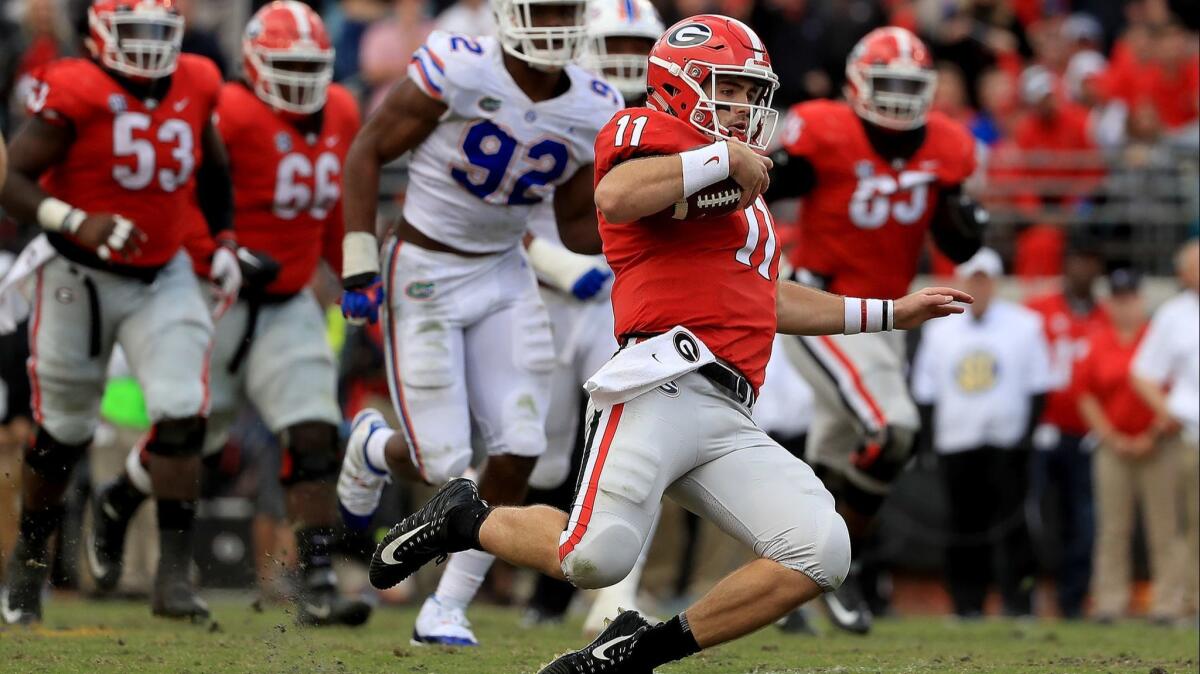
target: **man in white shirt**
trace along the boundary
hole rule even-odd
[[[1176,257],[1176,272],[1184,289],[1157,310],[1132,363],[1132,375],[1135,388],[1157,415],[1157,428],[1163,436],[1174,436],[1170,450],[1179,453],[1181,489],[1186,505],[1184,521],[1187,540],[1187,554],[1181,557],[1179,580],[1190,612],[1195,612],[1200,602],[1200,240],[1192,239],[1179,250]]]
[[[923,427],[930,431],[949,499],[951,530],[946,555],[946,575],[956,614],[964,619],[981,617],[988,586],[994,576],[1001,588],[1006,615],[1032,615],[1032,581],[1036,568],[1023,509],[1027,489],[1030,437],[1043,408],[1045,393],[1053,386],[1047,346],[1039,314],[1022,306],[994,298],[996,279],[1004,273],[1001,260],[994,250],[985,248],[955,270],[964,291],[971,293],[976,300],[968,312],[924,329],[913,366],[913,395],[922,413]],[[992,558],[998,549],[1000,562],[993,575]]]

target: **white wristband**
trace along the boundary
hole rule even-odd
[[[48,197],[39,204],[37,211],[37,219],[42,228],[49,231],[73,234],[77,231],[80,225],[87,217],[86,213],[57,198]]]
[[[844,297],[844,327],[843,334],[849,335],[853,334],[889,331],[893,329],[894,321],[893,300],[866,299],[849,297]]]
[[[564,292],[571,292],[574,285],[584,274],[598,266],[596,258],[578,254],[549,242],[540,237],[534,237],[526,248],[530,263],[538,277]]]
[[[728,147],[726,141],[719,141],[705,146],[681,153],[684,196],[685,199],[702,189],[729,177],[730,169]]]
[[[343,265],[342,278],[349,278],[363,274],[376,274],[380,273],[378,242],[373,234],[366,232],[349,232],[344,235],[343,242]]]

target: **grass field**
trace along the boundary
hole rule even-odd
[[[484,647],[466,650],[411,647],[408,641],[415,609],[383,609],[363,629],[298,629],[282,608],[253,609],[247,601],[224,599],[213,602],[216,625],[200,626],[152,619],[145,604],[129,602],[98,603],[59,597],[48,605],[45,625],[35,628],[0,628],[0,672],[392,672],[428,674],[527,674],[557,653],[584,644],[577,625],[531,630],[521,629],[516,611],[479,607],[471,612]],[[912,672],[1139,672],[1143,674],[1177,674],[1197,671],[1198,632],[1194,629],[1160,628],[1134,622],[1113,627],[1052,622],[1022,623],[998,621],[958,626],[938,617],[882,621],[868,639],[829,633],[819,637],[785,636],[771,627],[747,639],[658,670],[664,674],[779,674],[801,672]]]

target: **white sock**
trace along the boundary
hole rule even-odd
[[[452,554],[434,595],[443,606],[454,609],[465,610],[475,596],[495,558],[492,554],[475,549]]]
[[[380,428],[371,435],[366,444],[366,458],[370,467],[380,470],[390,474],[390,470],[385,455],[385,450],[387,442],[396,431],[386,428]]]
[[[142,464],[140,455],[143,443],[139,442],[126,457],[125,467],[131,483],[137,490],[146,495],[152,495],[152,483],[150,475],[146,467]]]

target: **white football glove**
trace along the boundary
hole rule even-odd
[[[235,250],[227,245],[219,245],[213,254],[209,278],[219,289],[221,293],[227,296],[236,296],[242,284],[241,268]]]

